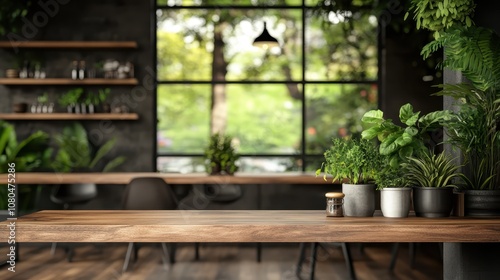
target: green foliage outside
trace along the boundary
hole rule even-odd
[[[158,18],[158,79],[171,82],[180,81],[257,81],[251,84],[230,83],[224,86],[227,117],[225,132],[233,136],[239,153],[252,154],[300,154],[303,144],[308,154],[320,155],[330,143],[330,139],[335,136],[359,135],[364,128],[360,120],[363,113],[377,107],[377,88],[375,84],[351,84],[339,85],[311,83],[301,86],[302,68],[301,38],[304,28],[301,24],[302,11],[290,9],[244,10],[233,9],[229,10],[165,9],[160,12]],[[355,21],[344,21],[339,14],[335,23],[326,18],[328,25],[308,13],[307,38],[307,56],[305,74],[309,81],[372,81],[377,79],[376,17],[354,12]],[[183,153],[202,154],[210,136],[212,92],[211,84],[182,84],[171,83],[158,86],[158,153]],[[282,48],[279,54],[251,48],[251,41],[262,31],[258,25],[267,22],[269,31],[282,41]],[[216,30],[222,30],[223,40],[223,59],[226,64],[225,72],[222,77],[213,69],[214,55],[214,35]],[[306,143],[301,142],[302,95],[305,95],[306,117]],[[259,84],[259,81],[283,81],[283,84]],[[203,0],[203,4],[216,3]],[[284,81],[293,81],[287,85]]]

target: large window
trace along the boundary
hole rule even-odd
[[[239,171],[250,172],[310,171],[319,168],[324,150],[330,145],[332,137],[359,134],[362,129],[360,120],[363,113],[377,107],[378,82],[377,20],[375,16],[354,11],[332,12],[319,12],[314,0],[235,1],[177,0],[158,0],[156,12],[157,102],[157,169],[166,172],[203,172],[203,151],[212,132],[221,132],[233,136],[241,158]],[[260,49],[252,46],[252,41],[263,31],[264,23],[272,36],[280,40],[280,48]]]

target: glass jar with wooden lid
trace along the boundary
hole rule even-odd
[[[331,217],[343,217],[343,206],[344,194],[339,192],[330,192],[325,194],[327,207],[326,205],[326,216]]]

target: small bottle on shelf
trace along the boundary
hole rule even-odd
[[[74,80],[78,79],[78,63],[77,61],[73,61],[72,66],[73,64],[71,72],[71,78]]]
[[[38,63],[35,64],[34,77],[36,79],[40,79],[41,77],[41,65]]]
[[[28,78],[29,64],[27,61],[24,61],[24,65],[21,71],[20,70],[19,78]]]
[[[85,65],[85,61],[81,60],[83,61],[80,61],[79,65],[78,78],[80,79],[84,79],[86,75],[85,74],[85,69],[86,69]]]

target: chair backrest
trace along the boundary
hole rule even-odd
[[[130,183],[126,187],[122,205],[123,209],[128,210],[173,210],[177,209],[178,203],[175,194],[170,186],[161,178],[147,177],[133,178]]]
[[[53,202],[61,204],[72,204],[85,203],[91,200],[97,196],[97,186],[92,183],[86,183],[84,184],[78,184],[60,185],[55,188],[50,197]]]

